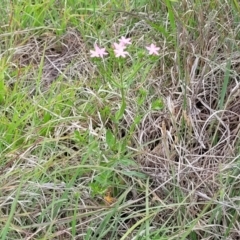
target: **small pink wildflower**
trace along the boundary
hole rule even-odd
[[[150,46],[146,46],[146,48],[149,52],[149,55],[159,55],[158,51],[161,49],[158,47],[156,47],[156,45],[152,43]]]
[[[119,38],[119,43],[123,46],[132,44],[131,43],[131,38],[126,38],[122,36],[120,40]]]
[[[121,48],[115,48],[114,51],[116,57],[121,57],[125,58],[127,54],[128,56],[129,54],[126,50],[125,52],[123,47]]]
[[[103,55],[108,55],[108,54],[105,49],[106,48],[100,48],[96,43],[94,46],[94,50],[90,50],[91,55],[89,56],[92,57],[99,57],[103,58],[105,56]]]
[[[127,54],[128,55],[130,54],[126,51],[124,51],[126,48],[126,46],[121,44],[122,43],[117,44],[119,43],[113,43],[114,53],[116,57],[121,57],[125,58]]]
[[[119,44],[117,43],[113,43],[114,49],[116,50],[121,49],[125,50],[124,49],[127,47],[125,46],[120,43]]]

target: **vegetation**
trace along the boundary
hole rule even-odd
[[[240,169],[240,29],[240,5],[237,0],[181,1],[159,0],[14,0],[1,0],[0,12],[0,193],[0,239],[73,239],[160,240],[237,239],[240,235],[239,179]],[[130,38],[131,42],[125,50],[128,54],[115,56],[117,48],[116,42],[122,37]],[[105,56],[93,51],[95,45],[105,49]],[[151,45],[153,55],[148,54]]]

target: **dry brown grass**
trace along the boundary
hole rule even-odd
[[[152,81],[148,84],[155,89],[155,97],[164,98],[166,108],[162,111],[147,112],[141,122],[136,138],[143,149],[137,158],[143,172],[147,173],[151,180],[151,187],[152,199],[156,200],[156,196],[167,205],[179,202],[177,191],[181,195],[183,203],[187,205],[182,212],[178,207],[163,213],[159,213],[155,223],[156,227],[169,221],[170,215],[172,227],[175,218],[175,227],[179,225],[178,218],[182,213],[182,223],[187,219],[194,219],[202,212],[206,202],[212,201],[212,205],[194,230],[198,235],[199,239],[205,239],[204,234],[213,213],[214,206],[219,203],[226,214],[226,220],[220,221],[221,225],[211,226],[212,237],[206,239],[221,239],[227,228],[232,216],[227,214],[229,208],[235,209],[239,214],[239,207],[228,197],[229,189],[224,188],[223,183],[228,177],[227,169],[237,167],[237,160],[239,156],[240,116],[240,100],[239,96],[240,90],[239,73],[240,59],[238,46],[240,42],[233,37],[234,33],[226,29],[233,29],[233,20],[230,11],[225,15],[227,19],[224,23],[218,23],[218,16],[219,12],[215,12],[211,19],[205,19],[203,11],[198,14],[198,37],[195,38],[190,29],[179,24],[178,35],[178,42],[181,59],[182,69],[176,59],[176,55],[169,53],[168,57],[173,63],[169,70],[165,60],[160,60],[158,65],[152,73]],[[230,60],[230,73],[222,108],[219,107],[227,67]],[[236,220],[233,231],[227,239],[236,239],[240,235],[240,230]]]
[[[78,31],[70,28],[62,36],[58,36],[52,31],[45,32],[41,35],[34,35],[26,40],[19,40],[22,39],[27,39],[24,36],[20,37],[12,54],[13,58],[12,64],[14,69],[18,69],[20,77],[23,72],[26,85],[35,85],[36,79],[39,73],[40,68],[42,72],[39,80],[42,86],[45,91],[52,82],[58,79],[70,81],[80,81],[83,83],[94,75],[94,65],[90,62],[87,49],[83,39]]]

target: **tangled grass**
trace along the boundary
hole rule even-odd
[[[1,239],[149,239],[153,240],[188,239],[219,239],[236,240],[240,237],[239,215],[239,179],[240,83],[239,79],[240,61],[239,47],[240,39],[240,7],[236,1],[219,0],[205,1],[184,1],[176,3],[169,1],[101,1],[97,4],[93,1],[13,1],[4,1],[0,10],[2,21],[0,32],[0,140],[0,231]],[[89,59],[89,51],[97,41],[109,49],[115,40],[123,35],[131,38],[133,43],[130,47],[131,57],[124,62],[111,55],[105,59]],[[142,49],[152,41],[161,48],[159,57],[148,58]]]

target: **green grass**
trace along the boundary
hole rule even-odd
[[[204,1],[158,1],[72,0],[66,1],[40,0],[2,1],[0,8],[0,208],[0,239],[132,239],[136,240],[221,239],[237,239],[239,232],[239,131],[240,100],[239,95],[239,4],[235,1],[218,0]],[[131,55],[124,59],[115,57],[111,46],[122,36],[130,37],[133,43],[126,49]],[[109,54],[105,59],[90,58],[90,51],[95,43],[106,48]],[[160,49],[160,56],[148,56],[145,46],[155,43]]]

